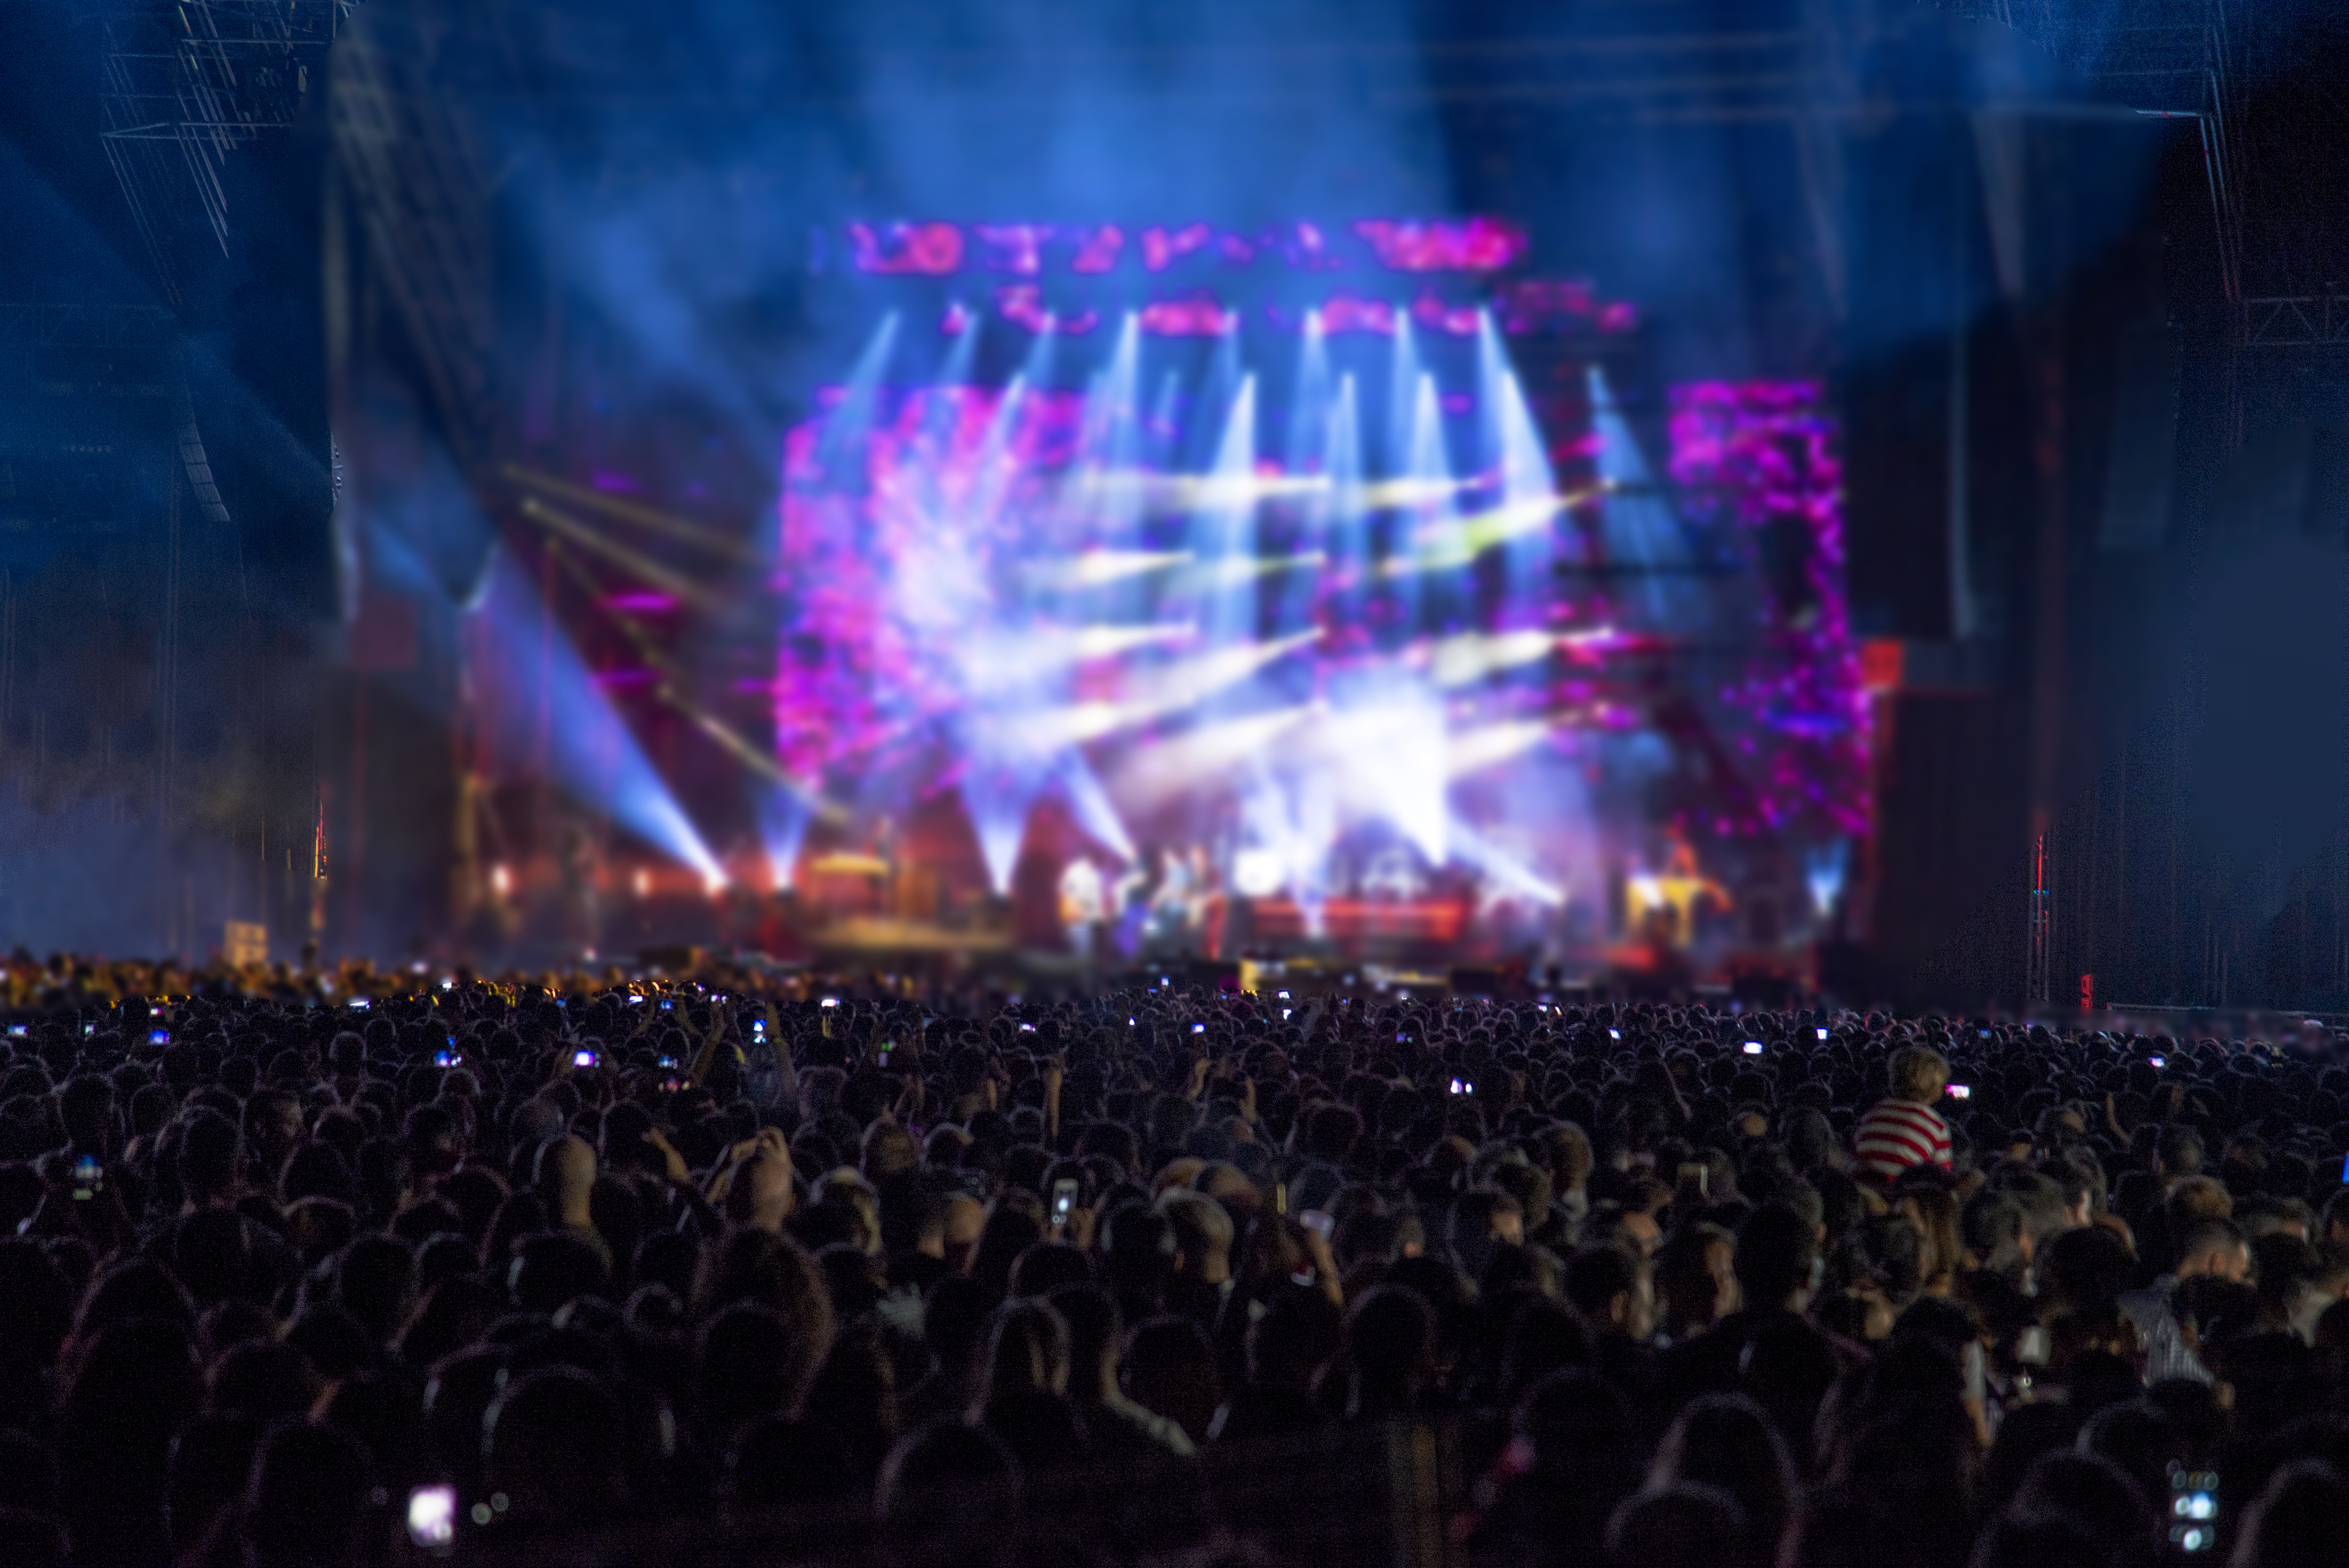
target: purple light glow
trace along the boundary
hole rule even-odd
[[[1210,243],[1211,232],[1206,223],[1194,223],[1182,229],[1171,231],[1163,227],[1152,227],[1142,232],[1143,263],[1150,272],[1162,272],[1175,260],[1189,253],[1206,251]]]
[[[1476,335],[1483,311],[1474,303],[1449,303],[1431,291],[1423,291],[1406,304],[1338,293],[1304,311],[1275,303],[1262,306],[1262,319],[1287,333],[1302,330],[1308,315],[1318,310],[1327,335],[1360,334],[1392,336],[1399,322],[1409,319],[1418,330],[1463,339]],[[1226,303],[1211,290],[1199,289],[1144,304],[1139,312],[1141,329],[1151,335],[1173,337],[1218,336],[1236,329],[1243,318],[1243,306]],[[1636,330],[1638,316],[1635,307],[1617,301],[1580,313],[1508,310],[1495,323],[1506,336],[1591,333],[1614,336]],[[1033,334],[1051,330],[1071,337],[1091,331],[1100,318],[1091,307],[1055,314],[1040,284],[1001,284],[993,291],[996,317]],[[938,328],[943,335],[958,335],[972,324],[971,313],[957,301],[942,313]]]
[[[1079,234],[1071,265],[1072,271],[1082,273],[1106,273],[1114,267],[1124,243],[1123,230],[1113,224],[1106,224]]]
[[[1767,829],[1857,836],[1867,833],[1869,817],[1866,780],[1869,713],[1861,685],[1857,646],[1851,635],[1846,590],[1839,463],[1820,387],[1812,382],[1699,382],[1672,389],[1671,476],[1684,490],[1692,516],[1726,520],[1756,543],[1794,523],[1803,542],[1800,594],[1771,594],[1763,622],[1764,652],[1723,696],[1726,703],[1751,715],[1764,738],[1754,793]]]
[[[914,223],[894,222],[876,226],[852,222],[848,227],[855,265],[860,272],[881,274],[947,275],[960,269],[966,245],[960,230],[954,224],[939,222]]]
[[[1491,274],[1519,263],[1528,250],[1527,237],[1520,227],[1489,216],[1460,219],[1379,219],[1358,222],[1346,232],[1303,222],[1249,233],[1216,228],[1206,222],[1148,226],[1133,235],[1142,268],[1154,274],[1182,267],[1245,268],[1271,257],[1303,272],[1361,267],[1413,274]],[[1073,273],[1097,275],[1116,271],[1127,253],[1127,232],[1116,225],[1060,225],[1023,222],[963,225],[936,221],[849,224],[847,230],[853,266],[874,275],[947,276],[975,259],[981,270],[1034,278],[1061,266]]]
[[[1329,334],[1365,333],[1390,337],[1395,330],[1396,308],[1387,302],[1340,294],[1332,296],[1320,306],[1324,331]]]
[[[1550,374],[1531,398],[1511,365],[1507,334],[1595,337],[1636,330],[1639,312],[1579,281],[1513,278],[1481,310],[1435,273],[1516,265],[1523,234],[1473,223],[1226,233],[1206,224],[1136,229],[1001,225],[957,230],[957,265],[991,270],[947,316],[958,334],[933,386],[890,382],[873,349],[783,444],[773,678],[734,682],[772,706],[777,762],[862,820],[904,822],[914,803],[953,796],[1000,893],[1030,831],[1125,868],[1180,851],[1225,885],[1277,885],[1303,905],[1371,880],[1371,857],[1401,856],[1508,896],[1603,902],[1600,864],[1637,863],[1656,830],[1651,796],[1617,788],[1661,752],[1707,758],[1669,810],[1754,876],[1782,843],[1805,853],[1866,831],[1866,717],[1844,594],[1838,463],[1816,386],[1702,382],[1672,395],[1668,488],[1612,400]],[[977,384],[969,347],[985,316],[1038,335],[1019,374]],[[1355,269],[1355,277],[1247,295],[1216,274],[1265,267]],[[905,225],[874,236],[873,255],[902,273],[948,253],[943,239]],[[1047,336],[1098,327],[1080,356],[1086,390]],[[1682,561],[1729,564],[1720,586],[1680,587]],[[1324,338],[1348,333],[1393,339],[1333,352]],[[917,278],[906,290],[935,312],[945,291]],[[1210,339],[1208,354],[1148,339]]]
[[[1371,244],[1381,263],[1395,271],[1487,273],[1504,269],[1524,257],[1527,243],[1524,231],[1495,219],[1478,216],[1458,221],[1363,221],[1353,227]]]
[[[981,242],[982,265],[988,270],[1033,277],[1040,271],[1042,244],[1053,233],[1050,226],[1035,224],[978,225],[976,230]]]
[[[1153,335],[1169,336],[1221,336],[1234,330],[1239,322],[1238,311],[1223,306],[1211,296],[1203,292],[1184,299],[1154,302],[1143,307],[1139,315],[1141,329]]]

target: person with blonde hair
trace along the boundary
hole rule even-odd
[[[1923,1046],[1907,1046],[1894,1051],[1888,1061],[1891,1094],[1870,1109],[1854,1129],[1853,1148],[1859,1172],[1889,1182],[1911,1167],[1930,1164],[1948,1170],[1952,1164],[1950,1128],[1936,1108],[1949,1079],[1949,1062],[1937,1051]]]

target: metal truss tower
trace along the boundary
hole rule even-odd
[[[2336,88],[2341,64],[2349,58],[2349,7],[2324,4],[2261,5],[2252,0],[2137,0],[2117,8],[2068,0],[1940,0],[1949,12],[2007,25],[2078,69],[2115,98],[2141,111],[2199,119],[2212,193],[2224,284],[2241,346],[2251,348],[2324,347],[2340,343],[2338,284],[2349,275],[2349,211],[2336,173],[2349,151],[2349,99]]]
[[[102,29],[103,44],[102,111],[107,152],[170,301],[180,301],[176,259],[188,234],[206,232],[226,252],[231,218],[221,170],[232,151],[291,124],[315,72],[347,15],[352,0],[84,0],[84,16]]]

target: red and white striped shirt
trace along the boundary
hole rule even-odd
[[[1888,1098],[1872,1107],[1855,1128],[1853,1141],[1855,1156],[1862,1172],[1889,1181],[1911,1166],[1930,1163],[1948,1170],[1952,1164],[1951,1132],[1945,1120],[1934,1109],[1914,1102]]]

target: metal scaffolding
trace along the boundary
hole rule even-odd
[[[102,30],[104,57],[101,98],[106,150],[170,300],[179,302],[176,257],[187,234],[207,231],[225,253],[231,220],[221,170],[231,151],[292,123],[311,76],[348,14],[351,0],[84,0],[84,15]]]
[[[122,345],[169,342],[176,328],[171,313],[160,306],[110,304],[0,302],[0,345],[22,344],[43,348],[67,346],[109,348]]]
[[[2086,8],[2075,0],[1940,0],[1943,10],[2009,26],[2077,71],[2107,98],[2150,117],[2195,121],[2209,193],[2223,297],[2240,320],[2244,294],[2245,206],[2243,51],[2226,0],[2139,0],[2118,13]]]
[[[460,466],[475,470],[487,463],[497,417],[490,182],[451,94],[435,78],[441,49],[464,47],[446,28],[378,7],[364,15],[335,51],[329,112],[340,180],[346,181],[374,263],[393,298]]]
[[[2349,294],[2329,287],[2322,294],[2258,297],[2246,301],[2248,321],[2244,346],[2253,348],[2314,348],[2349,346]]]
[[[2303,311],[2349,271],[2349,210],[2337,171],[2349,153],[2349,97],[2337,90],[2339,68],[2349,57],[2349,6],[2259,5],[2250,0],[2137,0],[2117,8],[2068,0],[1940,0],[1946,11],[2009,26],[2078,71],[2116,99],[2141,110],[2199,120],[2212,187],[2226,294],[2245,347],[2330,345],[2335,337],[2301,330]]]

